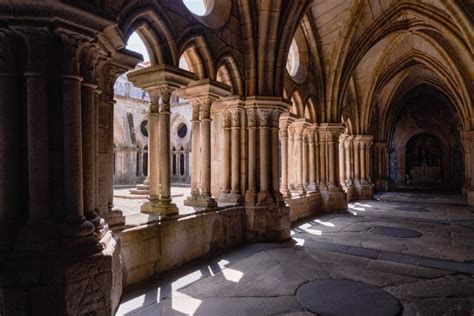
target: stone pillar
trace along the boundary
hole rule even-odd
[[[352,201],[356,199],[356,192],[354,188],[353,173],[353,165],[351,161],[353,157],[353,137],[351,136],[347,136],[344,142],[345,162],[345,182],[347,190],[348,201]]]
[[[95,110],[94,104],[95,98],[94,91],[98,86],[88,83],[83,83],[81,88],[82,116],[82,132],[83,162],[83,167],[84,213],[87,219],[93,223],[97,230],[102,228],[100,221],[101,220],[95,211],[95,187],[94,183],[95,175],[94,169],[95,153],[95,140],[94,136],[95,124],[94,114]]]
[[[259,121],[259,156],[259,182],[258,205],[264,205],[269,204],[273,202],[271,193],[270,192],[270,182],[269,175],[270,168],[269,161],[271,165],[270,154],[270,149],[271,141],[269,137],[269,119],[272,111],[266,110],[257,110],[258,117]]]
[[[93,235],[95,228],[93,224],[85,220],[84,213],[83,187],[82,135],[81,112],[81,84],[82,78],[71,75],[63,76],[63,142],[65,147],[63,152],[64,166],[64,176],[63,180],[64,186],[64,209],[62,233],[66,247],[71,248],[81,247],[88,245],[94,250],[97,246],[96,241]]]
[[[242,202],[242,197],[240,185],[240,133],[241,117],[239,109],[233,109],[231,112],[232,117],[231,120],[232,125],[231,130],[232,137],[231,146],[231,192],[229,197],[233,203],[238,203]]]
[[[256,200],[257,188],[256,184],[257,176],[257,128],[256,124],[257,120],[257,114],[255,109],[247,109],[248,131],[248,165],[249,163],[248,172],[248,189],[245,196],[245,200],[246,204],[255,204]]]
[[[200,193],[200,146],[200,118],[199,120],[200,105],[198,101],[194,100],[192,103],[192,148],[191,152],[192,156],[192,164],[191,187],[191,195],[188,199],[195,200]]]
[[[388,191],[388,182],[387,180],[388,174],[386,170],[387,160],[388,158],[386,154],[387,150],[387,144],[384,142],[377,142],[375,148],[376,152],[377,174],[375,182],[375,187],[377,191]]]
[[[361,181],[360,176],[360,165],[359,161],[360,155],[359,153],[360,149],[360,139],[356,137],[353,142],[353,147],[354,167],[354,184],[355,186],[359,186]]]
[[[281,186],[280,190],[284,198],[292,197],[288,187],[288,160],[289,156],[288,149],[288,122],[281,119],[279,133],[281,148]]]
[[[147,178],[149,182],[149,192],[148,201],[143,204],[141,208],[141,211],[146,213],[151,212],[157,208],[159,204],[160,192],[160,160],[159,153],[160,149],[159,145],[160,141],[159,126],[159,112],[158,114],[160,93],[159,89],[150,89],[148,92],[150,96],[150,104],[148,116],[148,155]]]
[[[158,206],[159,213],[165,216],[174,216],[178,214],[178,209],[175,204],[172,203],[171,192],[170,167],[170,118],[171,114],[170,109],[170,99],[172,92],[171,86],[163,85],[159,87],[162,102],[159,115],[159,136],[160,170],[159,168],[160,176],[160,187],[159,208]]]
[[[48,149],[49,145],[48,128],[48,102],[47,79],[42,75],[38,73],[25,73],[26,81],[26,109],[27,113],[28,167],[28,185],[29,207],[29,221],[33,222],[45,220],[49,217],[49,169],[44,167],[49,165],[49,153]],[[3,103],[2,107],[8,107],[7,103]],[[16,144],[11,149],[21,146]],[[4,185],[10,187],[10,183]],[[10,155],[10,153],[5,153],[5,155]],[[20,194],[16,191],[15,195]],[[16,174],[14,178],[19,177]],[[6,126],[10,125],[5,122]],[[11,180],[16,181],[12,178]]]
[[[308,128],[307,130],[308,148],[308,158],[309,166],[308,170],[309,174],[309,182],[308,191],[315,191],[317,190],[316,181],[316,165],[315,138],[315,132],[314,128]]]
[[[340,184],[343,189],[347,194],[347,187],[345,181],[345,174],[346,176],[345,169],[346,164],[345,161],[351,158],[345,156],[344,144],[346,139],[347,139],[348,135],[344,134],[341,134],[339,138],[338,146],[339,166],[339,180]]]
[[[222,169],[220,170],[222,178],[222,187],[219,199],[219,202],[225,202],[227,197],[230,193],[231,185],[231,168],[230,166],[231,162],[231,158],[230,154],[231,146],[230,124],[229,113],[225,111],[221,113],[222,131],[222,136],[221,159],[221,165]]]
[[[289,190],[294,190],[295,188],[295,134],[295,129],[290,125],[288,133],[289,134],[288,143],[288,184]]]
[[[271,115],[270,123],[271,133],[271,169],[272,191],[273,195],[276,203],[280,204],[284,203],[282,194],[279,189],[280,181],[279,169],[280,165],[279,146],[279,131],[280,111],[273,111]]]
[[[469,131],[464,131],[462,134],[462,140],[464,148],[465,162],[465,174],[463,190],[465,193],[468,205],[474,206],[474,129]]]
[[[303,160],[304,132],[304,126],[300,126],[296,128],[295,136],[295,140],[297,148],[297,179],[296,190],[297,194],[301,196],[306,194],[304,193],[306,193],[303,182],[304,181],[303,176]]]
[[[276,132],[271,134],[270,129],[277,126],[282,112],[287,111],[288,107],[287,101],[280,98],[272,97],[267,97],[255,96],[253,97],[247,97],[245,106],[247,111],[249,135],[248,147],[249,155],[249,189],[246,194],[252,194],[251,188],[254,180],[252,171],[255,167],[254,163],[258,162],[258,192],[256,204],[247,203],[245,210],[245,237],[247,240],[270,241],[280,241],[290,238],[290,227],[289,208],[283,203],[280,195],[275,188],[276,184],[276,180],[271,173],[272,173],[276,165],[279,165],[279,156],[277,152],[278,145]],[[258,117],[258,151],[256,144],[256,136],[253,130]],[[246,202],[250,201],[246,197]]]
[[[372,142],[373,137],[369,135],[357,135],[356,138],[358,145],[358,151],[360,170],[360,181],[356,185],[359,199],[371,199],[373,196],[373,185],[371,180],[370,169],[370,152],[373,141]]]
[[[338,169],[338,143],[340,134],[342,131],[342,127],[340,124],[332,123],[325,123],[320,125],[319,129],[321,150],[326,152],[328,160],[326,165],[328,178],[326,179],[327,185],[321,190],[321,194],[323,202],[323,209],[326,211],[338,211],[347,209],[347,201],[345,192],[342,189],[337,178],[336,177]],[[321,158],[325,158],[323,154]]]

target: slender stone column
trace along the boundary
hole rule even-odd
[[[270,142],[269,133],[269,116],[271,115],[271,111],[267,110],[257,110],[259,122],[259,146],[260,150],[259,154],[260,158],[259,173],[259,182],[258,205],[265,205],[272,202],[270,191],[269,170],[270,155],[270,150],[269,146]]]
[[[231,130],[232,135],[231,148],[231,164],[232,168],[231,177],[231,191],[230,198],[232,198],[234,203],[238,203],[241,202],[242,198],[240,186],[240,109],[235,109],[231,111],[232,118],[231,121],[232,125]]]
[[[20,115],[18,103],[18,98],[19,94],[17,90],[18,78],[12,74],[4,73],[0,73],[0,126],[2,130],[0,134],[0,225],[3,223],[13,222],[25,216],[19,212],[21,209],[21,190],[20,186],[21,180],[20,173],[21,152],[18,142],[20,131]],[[39,212],[40,218],[45,214],[42,208]]]
[[[311,191],[315,191],[317,187],[316,186],[316,164],[314,136],[314,128],[308,128],[307,130],[308,148],[308,173],[309,173],[308,177],[309,183],[308,190]]]
[[[303,176],[303,155],[304,137],[303,135],[304,131],[304,127],[300,127],[296,130],[295,134],[295,138],[297,149],[297,184],[296,189],[299,195],[303,195],[306,193],[305,190],[303,182],[304,181]]]
[[[308,153],[309,149],[307,132],[306,128],[303,137],[303,184],[305,188],[309,185],[309,157]]]
[[[352,185],[353,183],[352,179],[351,164],[351,157],[352,141],[352,137],[347,137],[345,140],[344,144],[345,156],[345,178],[346,186],[348,187]]]
[[[148,116],[148,156],[147,177],[149,180],[149,194],[148,198],[149,202],[144,204],[141,211],[147,212],[158,206],[160,197],[160,177],[161,171],[160,165],[161,160],[159,156],[160,150],[160,139],[159,122],[160,116],[158,112],[159,107],[160,89],[149,89],[150,101],[150,106]]]
[[[326,165],[327,161],[326,152],[326,139],[325,141],[326,136],[324,132],[320,130],[319,133],[319,167],[320,187],[320,191],[327,190],[327,186]]]
[[[337,168],[336,151],[337,143],[333,137],[332,138],[332,134],[327,143],[328,151],[329,163],[328,161],[329,177],[329,188],[332,189],[337,186],[336,172]]]
[[[222,171],[221,169],[222,175],[222,188],[221,195],[219,199],[220,201],[224,201],[227,196],[229,195],[231,186],[231,166],[230,168],[231,158],[230,154],[231,146],[231,140],[229,118],[229,114],[226,110],[221,114],[222,130],[222,145],[221,150],[222,156],[221,154],[222,163],[221,161]]]
[[[81,102],[81,78],[74,76],[65,76],[63,79],[63,134],[64,150],[63,154],[64,160],[64,208],[65,210],[63,219],[68,227],[64,229],[63,235],[78,238],[91,236],[95,228],[93,224],[85,220],[84,213],[82,166],[82,145]],[[77,243],[70,243],[69,246],[76,247]]]
[[[360,153],[359,155],[360,147],[360,142],[358,138],[356,137],[354,140],[353,150],[354,164],[354,183],[357,185],[359,185],[361,181],[360,176],[360,171],[359,173],[360,165],[359,161]]]
[[[282,194],[284,198],[291,197],[291,194],[288,187],[288,131],[288,127],[287,122],[282,122],[280,128],[279,134],[280,138],[281,148],[281,189],[280,189]]]
[[[316,125],[314,133],[315,147],[315,177],[316,187],[316,191],[319,191],[320,185],[320,181],[321,177],[320,174],[321,170],[320,161],[320,152],[319,135],[319,131],[317,126]]]
[[[365,177],[367,182],[371,185],[372,185],[372,158],[371,152],[372,154],[372,146],[373,142],[374,141],[371,140],[367,141],[364,148],[365,150],[365,163],[366,165],[365,170],[366,174]]]
[[[200,104],[196,99],[192,103],[192,158],[192,163],[191,186],[191,196],[187,199],[195,200],[200,193],[200,187],[199,189],[200,181],[200,119],[199,121]]]
[[[347,189],[345,181],[345,174],[346,176],[345,169],[345,165],[346,167],[345,161],[350,159],[351,158],[345,156],[344,144],[346,139],[347,139],[347,135],[341,134],[339,138],[338,148],[339,158],[339,181],[342,188],[346,191],[347,191]]]
[[[164,85],[159,87],[162,102],[159,117],[159,124],[160,170],[160,191],[159,206],[161,214],[167,216],[173,216],[177,214],[178,210],[175,204],[172,204],[170,180],[170,118],[171,114],[170,109],[170,99],[172,92],[171,87]]]
[[[43,220],[49,217],[49,170],[45,167],[49,165],[49,160],[48,115],[47,79],[37,73],[26,73],[26,97],[27,119],[28,159],[28,175],[29,217],[30,222]],[[4,107],[13,106],[3,102]],[[19,146],[18,143],[13,146]],[[10,156],[10,153],[5,154]],[[11,184],[4,184],[9,186]]]
[[[294,139],[295,135],[295,131],[293,127],[292,128],[290,125],[288,135],[289,133],[288,142],[288,185],[290,190],[294,190],[295,188],[295,177],[294,173],[295,167],[294,169],[295,163],[295,143]]]
[[[91,221],[97,229],[101,229],[100,218],[95,211],[94,168],[95,155],[94,132],[95,127],[94,116],[94,89],[96,89],[96,85],[87,83],[83,83],[81,88],[82,116],[82,136],[83,158],[83,167],[84,213],[87,219]]]
[[[211,133],[210,129],[211,127],[210,108],[211,104],[211,100],[207,100],[207,102],[203,102],[200,113],[201,117],[201,184],[201,194],[199,198],[206,201],[207,207],[214,207],[218,205],[212,197],[210,181],[211,177]]]
[[[256,125],[257,115],[255,109],[247,109],[248,129],[248,165],[249,163],[248,172],[248,189],[246,193],[245,200],[246,204],[255,204],[256,200],[257,186],[256,187],[257,171],[257,144]]]
[[[363,184],[367,184],[367,180],[366,175],[367,177],[366,168],[366,157],[365,153],[366,149],[366,144],[363,142],[361,142],[359,150],[360,160],[360,173],[361,183]]]

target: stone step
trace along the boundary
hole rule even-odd
[[[149,194],[149,190],[136,189],[132,189],[128,191],[132,194],[139,195],[147,195]]]

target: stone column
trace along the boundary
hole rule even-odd
[[[149,192],[148,201],[143,204],[141,208],[141,212],[154,212],[159,205],[160,193],[160,162],[161,160],[159,156],[160,149],[159,145],[160,141],[159,124],[159,115],[158,111],[159,107],[160,89],[149,89],[148,92],[150,96],[150,104],[148,116],[148,155],[147,178],[149,181]]]
[[[318,128],[315,123],[314,137],[315,143],[315,173],[316,191],[320,192],[319,191],[320,185],[320,178],[321,180],[320,173],[320,167],[321,169],[320,162],[320,151],[319,132],[319,128]]]
[[[308,153],[309,149],[307,132],[306,128],[303,135],[303,184],[305,188],[306,189],[309,184],[309,157]]]
[[[200,108],[200,104],[197,100],[193,100],[192,105],[192,148],[191,152],[192,158],[192,163],[191,186],[191,195],[187,200],[196,200],[200,193],[200,121],[199,116]]]
[[[270,192],[270,184],[269,173],[270,167],[269,162],[271,165],[270,154],[270,147],[271,141],[269,135],[269,119],[271,114],[270,110],[259,109],[257,111],[259,122],[259,158],[259,186],[258,201],[258,205],[265,205],[273,202],[272,196]]]
[[[339,138],[338,146],[339,166],[339,180],[340,184],[343,189],[343,190],[347,192],[347,188],[345,182],[345,177],[346,173],[345,172],[345,168],[346,164],[345,161],[349,158],[345,156],[344,143],[348,136],[344,134],[341,134]]]
[[[222,131],[222,136],[221,159],[222,159],[221,164],[222,170],[220,170],[222,178],[222,188],[219,199],[219,202],[225,202],[230,192],[231,184],[231,166],[230,168],[231,160],[230,152],[231,148],[231,143],[229,112],[225,111],[221,113]]]
[[[298,195],[303,195],[306,193],[303,182],[303,155],[304,137],[303,135],[304,131],[304,127],[300,127],[296,128],[295,136],[295,140],[297,148],[297,179],[296,190]]]
[[[1,69],[0,72],[0,124],[2,131],[0,134],[0,237],[4,237],[7,240],[12,237],[7,229],[3,228],[3,224],[8,225],[16,221],[26,215],[21,213],[22,205],[20,192],[23,190],[20,185],[22,181],[21,172],[21,149],[19,145],[19,135],[21,135],[20,110],[18,103],[19,94],[17,90],[18,80],[14,73]],[[44,216],[46,211],[41,206],[38,213],[40,219]],[[1,66],[14,65],[11,60],[5,59],[6,64]],[[9,55],[12,59],[15,55]],[[27,103],[29,98],[27,95]]]
[[[281,186],[280,190],[284,198],[292,197],[288,187],[288,154],[289,156],[288,149],[288,123],[283,120],[280,124],[280,129],[279,133],[281,148]]]
[[[279,166],[280,168],[279,151],[279,131],[280,111],[273,111],[271,115],[270,125],[271,129],[271,164],[272,170],[271,168],[272,189],[273,195],[277,203],[283,203],[283,198],[279,189],[280,181]]]
[[[93,223],[98,231],[101,227],[100,218],[95,211],[94,169],[95,153],[95,149],[94,132],[95,128],[94,115],[94,104],[95,98],[94,91],[97,86],[89,83],[83,83],[81,88],[82,116],[82,127],[83,167],[84,213],[87,219]]]
[[[360,155],[359,153],[360,149],[360,142],[359,138],[355,137],[353,143],[353,147],[354,167],[354,184],[357,186],[359,186],[361,181],[360,178],[360,165],[359,161]]]
[[[316,182],[316,161],[315,142],[314,136],[315,131],[314,128],[308,128],[307,131],[308,144],[309,166],[309,182],[308,191],[314,191],[317,189]]]
[[[326,143],[324,131],[323,132],[320,128],[319,131],[319,167],[320,191],[327,190],[327,185],[326,166],[327,161],[326,152]]]
[[[346,137],[346,138],[344,142],[345,163],[344,172],[345,172],[344,179],[345,185],[347,189],[347,195],[348,201],[350,201],[355,200],[356,196],[356,193],[354,188],[353,175],[353,165],[351,162],[353,153],[352,149],[353,141],[353,137],[351,136]]]
[[[372,143],[372,136],[368,135],[357,135],[356,138],[359,144],[359,153],[358,151],[360,170],[360,181],[357,188],[358,190],[358,197],[361,199],[371,199],[373,195],[373,185],[371,181],[370,172],[370,151]]]
[[[468,205],[474,206],[474,153],[474,129],[469,131],[464,131],[462,134],[462,139],[464,148],[465,158],[465,171],[465,176],[463,190],[465,193]]]
[[[84,213],[82,166],[82,135],[81,112],[81,84],[82,78],[76,76],[68,75],[63,77],[63,134],[64,150],[63,154],[64,160],[64,215],[63,220],[65,224],[63,234],[68,241],[68,246],[72,248],[83,244],[79,240],[86,238],[90,238],[95,247],[95,242],[92,235],[95,229],[93,224],[85,220]]]
[[[248,204],[255,204],[256,200],[257,188],[256,184],[257,174],[257,133],[257,128],[256,124],[257,116],[255,109],[247,109],[248,131],[248,165],[249,163],[248,172],[248,189],[245,196],[245,202]]]
[[[327,186],[321,192],[323,203],[323,209],[326,211],[338,211],[347,209],[347,200],[345,192],[342,189],[337,178],[336,179],[338,168],[338,144],[340,135],[343,130],[341,124],[333,123],[325,123],[320,125],[320,135],[322,148],[326,150],[327,153],[328,161],[326,165],[328,178],[327,179]]]
[[[159,208],[160,214],[167,216],[173,216],[178,214],[178,209],[175,204],[172,203],[171,192],[170,167],[170,118],[171,114],[170,109],[170,99],[172,92],[172,88],[166,85],[161,85],[159,88],[162,102],[159,115],[159,142],[160,164],[160,189]]]
[[[28,148],[27,152],[28,156],[28,186],[29,208],[29,221],[32,222],[44,220],[49,217],[49,170],[45,166],[49,166],[49,156],[48,117],[48,98],[47,79],[38,73],[25,73],[26,81],[26,98],[27,132]],[[1,107],[9,107],[8,103],[2,103]],[[21,146],[19,144],[15,144],[11,149]],[[10,183],[4,185],[9,187]],[[10,153],[5,153],[5,155],[10,155]],[[20,194],[16,191],[15,195]],[[10,125],[5,122],[6,126]],[[17,178],[18,174],[13,177]],[[11,180],[16,181],[12,178]]]
[[[294,174],[295,167],[295,140],[294,142],[295,136],[295,130],[290,124],[288,135],[289,133],[288,144],[288,184],[289,190],[294,190],[295,188],[295,172]]]
[[[232,136],[231,147],[231,193],[229,197],[233,203],[238,203],[242,202],[242,198],[240,184],[240,121],[241,123],[240,110],[238,109],[233,109],[231,112],[232,117],[231,118],[231,132]]]

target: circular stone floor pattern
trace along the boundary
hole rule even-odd
[[[414,238],[422,236],[422,233],[418,231],[409,229],[399,228],[395,227],[379,226],[375,226],[372,231],[374,234],[392,237],[403,238]]]
[[[340,315],[363,316],[389,316],[398,315],[401,310],[401,306],[398,300],[393,296],[382,289],[359,282],[348,280],[318,280],[307,283],[299,288],[297,292],[297,299],[304,307],[317,314],[323,316],[327,315],[336,316]]]

